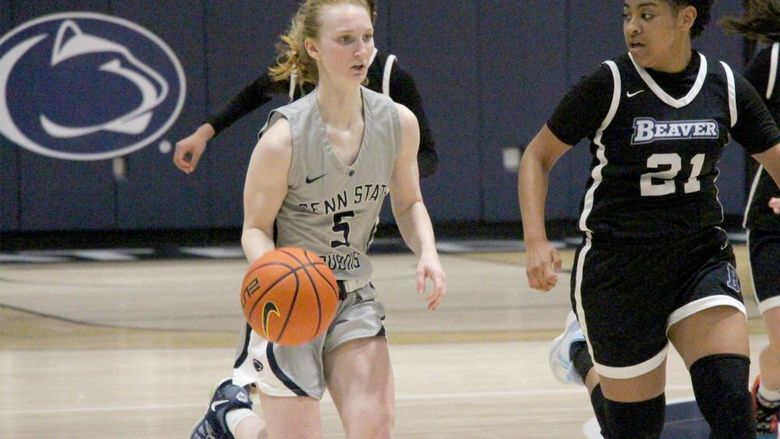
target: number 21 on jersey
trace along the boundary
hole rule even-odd
[[[649,156],[646,165],[648,169],[654,169],[665,168],[665,169],[642,174],[640,180],[640,190],[642,196],[662,196],[671,194],[677,191],[675,178],[682,169],[682,159],[679,154],[673,153],[660,153]],[[685,194],[701,191],[701,184],[698,178],[701,174],[705,159],[705,154],[697,154],[690,161],[691,170],[689,179],[683,185],[683,190]]]

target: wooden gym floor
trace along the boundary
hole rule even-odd
[[[240,258],[227,259],[148,260],[127,262],[7,263],[0,266],[0,438],[185,438],[207,407],[213,383],[230,374],[238,329],[242,323],[238,300],[238,286],[246,263]],[[582,425],[593,416],[584,387],[558,384],[547,369],[547,343],[560,332],[568,309],[569,271],[561,274],[558,286],[550,293],[530,291],[525,280],[522,251],[442,253],[442,261],[449,278],[450,295],[437,312],[428,312],[414,290],[414,258],[410,253],[374,255],[375,283],[388,310],[387,327],[396,382],[397,404],[396,438],[435,439],[453,438],[583,438]],[[750,316],[754,374],[758,351],[767,340],[754,306],[746,266],[744,246],[736,246]],[[670,355],[667,399],[691,398],[693,392],[680,358]],[[342,437],[338,417],[327,396],[322,403],[326,438]],[[564,250],[565,269],[570,270],[573,250]]]

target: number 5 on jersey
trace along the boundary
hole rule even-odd
[[[330,242],[331,248],[336,248],[342,246],[350,247],[349,239],[350,227],[346,219],[354,217],[354,211],[345,211],[333,215],[333,224],[332,230],[337,233],[341,234],[343,241],[337,240],[333,240]]]

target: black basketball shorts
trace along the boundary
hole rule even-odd
[[[748,235],[748,247],[750,263],[750,269],[755,298],[761,313],[769,309],[780,306],[780,231],[767,231],[749,230]]]
[[[655,369],[665,360],[669,344],[667,333],[669,327],[687,317],[703,310],[718,306],[731,306],[745,313],[733,252],[725,233],[718,228],[694,235],[658,243],[636,242],[605,243],[585,238],[576,253],[572,278],[572,303],[587,339],[597,372],[603,376],[618,379],[626,379],[639,376]]]

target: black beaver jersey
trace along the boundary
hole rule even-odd
[[[651,73],[634,63],[629,54],[605,62],[603,68],[577,86],[565,97],[548,123],[552,132],[567,144],[574,144],[585,133],[591,140],[590,150],[593,156],[587,190],[583,199],[579,226],[582,231],[599,239],[664,240],[691,234],[721,224],[723,215],[715,184],[718,173],[717,165],[731,134],[752,153],[764,151],[780,141],[780,133],[754,89],[742,77],[737,77],[725,63],[710,61],[694,50],[689,68],[680,74]],[[598,127],[584,127],[579,120],[600,120]],[[610,106],[601,113],[598,102],[608,102]],[[748,138],[755,141],[749,144],[741,141]],[[593,90],[595,83],[600,90]]]
[[[780,43],[774,43],[773,45],[759,52],[746,68],[745,77],[756,89],[763,98],[776,121],[780,120],[780,81],[778,81],[778,72],[780,56]],[[771,197],[780,197],[780,191],[775,182],[763,168],[759,167],[752,183],[745,214],[744,226],[753,230],[780,231],[780,215],[777,215],[767,206]]]

